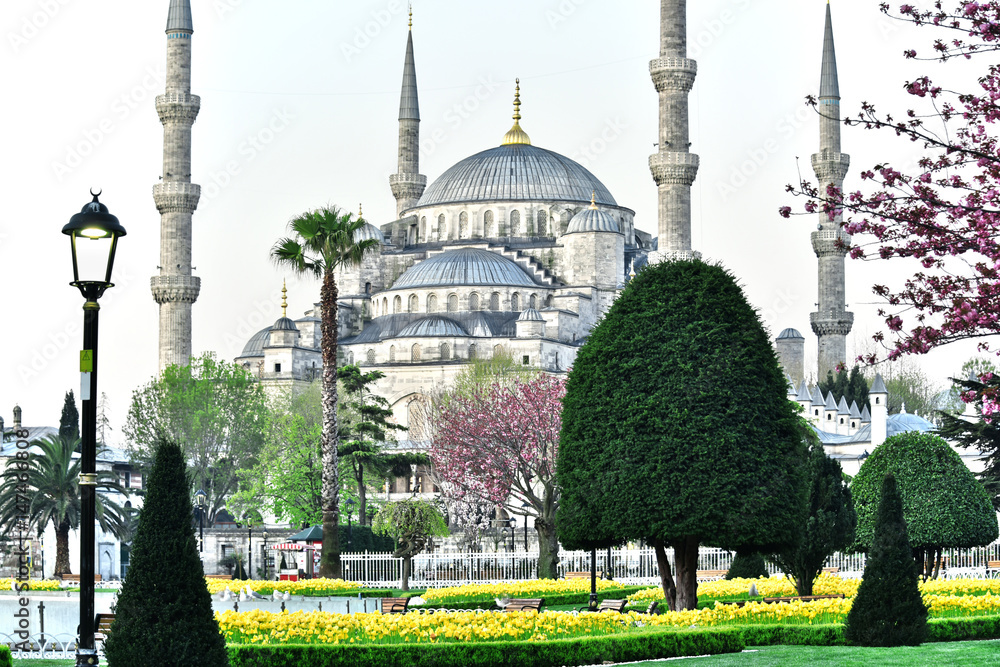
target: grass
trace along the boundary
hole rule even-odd
[[[845,647],[782,646],[752,647],[740,654],[734,654],[689,658],[683,660],[657,661],[637,663],[636,666],[664,666],[679,667],[683,665],[693,667],[768,667],[777,666],[830,667],[853,666],[904,667],[934,665],[953,667],[983,667],[1000,666],[1000,640],[924,644],[918,647],[877,648]]]
[[[23,659],[25,660],[14,659],[13,662],[14,667],[56,667],[71,666],[75,665],[75,660],[71,659],[64,660],[60,659]]]

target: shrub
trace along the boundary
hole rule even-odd
[[[736,578],[755,579],[769,576],[763,556],[758,553],[749,553],[745,554],[737,554],[725,576],[725,580],[731,580]]]
[[[10,649],[6,646],[0,646],[0,667],[12,667],[13,663]]]
[[[903,517],[903,507],[894,475],[888,474],[882,484],[881,498],[875,521],[873,541],[862,580],[845,624],[845,637],[853,643],[868,646],[886,646],[919,645],[927,636],[927,612],[919,591],[917,570],[911,552],[906,523]]]
[[[132,550],[130,567],[121,589],[115,611],[117,616],[104,645],[109,667],[154,667],[180,665],[216,667],[229,665],[224,640],[215,617],[198,552],[191,518],[193,511],[183,452],[176,443],[160,440],[148,482],[144,507],[140,513]]]

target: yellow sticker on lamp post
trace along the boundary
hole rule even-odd
[[[80,355],[80,372],[93,372],[93,350],[81,350]]]

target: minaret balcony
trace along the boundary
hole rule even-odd
[[[649,67],[651,76],[658,92],[671,91],[688,92],[692,89],[697,73],[697,62],[691,59],[667,57],[651,60]]]
[[[200,292],[200,278],[195,276],[163,275],[165,276],[153,276],[150,281],[151,289],[154,299],[158,304],[169,303],[195,303]]]
[[[193,124],[200,110],[200,97],[189,93],[169,92],[156,97],[155,104],[162,125],[171,122],[183,122],[189,124]]]
[[[649,156],[649,166],[654,179],[657,185],[674,184],[691,186],[696,178],[700,162],[698,155],[686,152],[662,152]]]
[[[845,256],[850,248],[852,237],[840,226],[840,222],[831,220],[823,224],[823,229],[811,233],[811,241],[814,252],[818,257],[831,256]]]
[[[168,181],[155,184],[153,188],[153,196],[158,210],[161,214],[171,212],[191,213],[195,211],[200,199],[201,189],[199,185],[186,182]]]
[[[845,177],[849,170],[850,164],[850,157],[848,154],[827,152],[826,151],[811,155],[811,161],[813,169],[817,176],[820,185],[834,183],[838,185],[842,184]]]
[[[843,311],[814,312],[810,314],[810,322],[813,332],[818,336],[836,335],[845,336],[851,331],[854,319],[854,312]]]

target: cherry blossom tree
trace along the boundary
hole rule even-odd
[[[565,383],[563,379],[538,374],[530,377],[516,377],[475,384],[464,391],[452,393],[442,399],[434,417],[435,437],[429,454],[446,495],[464,503],[486,502],[495,507],[504,507],[509,514],[533,518],[540,545],[538,568],[538,578],[556,578],[559,547],[555,529],[555,518],[559,497],[554,475]]]
[[[898,290],[879,284],[872,289],[886,304],[879,312],[890,334],[876,333],[890,360],[905,354],[923,354],[938,346],[965,339],[977,339],[981,349],[989,349],[989,337],[1000,332],[1000,158],[995,125],[1000,117],[1000,66],[992,59],[972,90],[956,90],[925,75],[905,83],[905,91],[914,98],[914,107],[897,117],[877,111],[875,105],[864,101],[857,116],[843,120],[846,125],[876,131],[890,131],[919,145],[922,153],[913,169],[884,162],[861,172],[864,190],[842,191],[830,186],[823,191],[806,181],[787,190],[807,198],[803,213],[826,212],[832,220],[844,213],[844,231],[860,237],[850,241],[850,255],[856,259],[915,259],[922,265]],[[968,2],[957,0],[936,0],[930,10],[903,3],[897,10],[882,2],[879,9],[889,17],[937,33],[928,52],[907,49],[903,55],[908,59],[962,62],[1000,51],[1000,2]],[[1000,409],[997,394],[971,397],[983,401],[984,415]],[[778,211],[786,218],[793,212],[787,205]],[[873,364],[878,354],[863,359]]]

